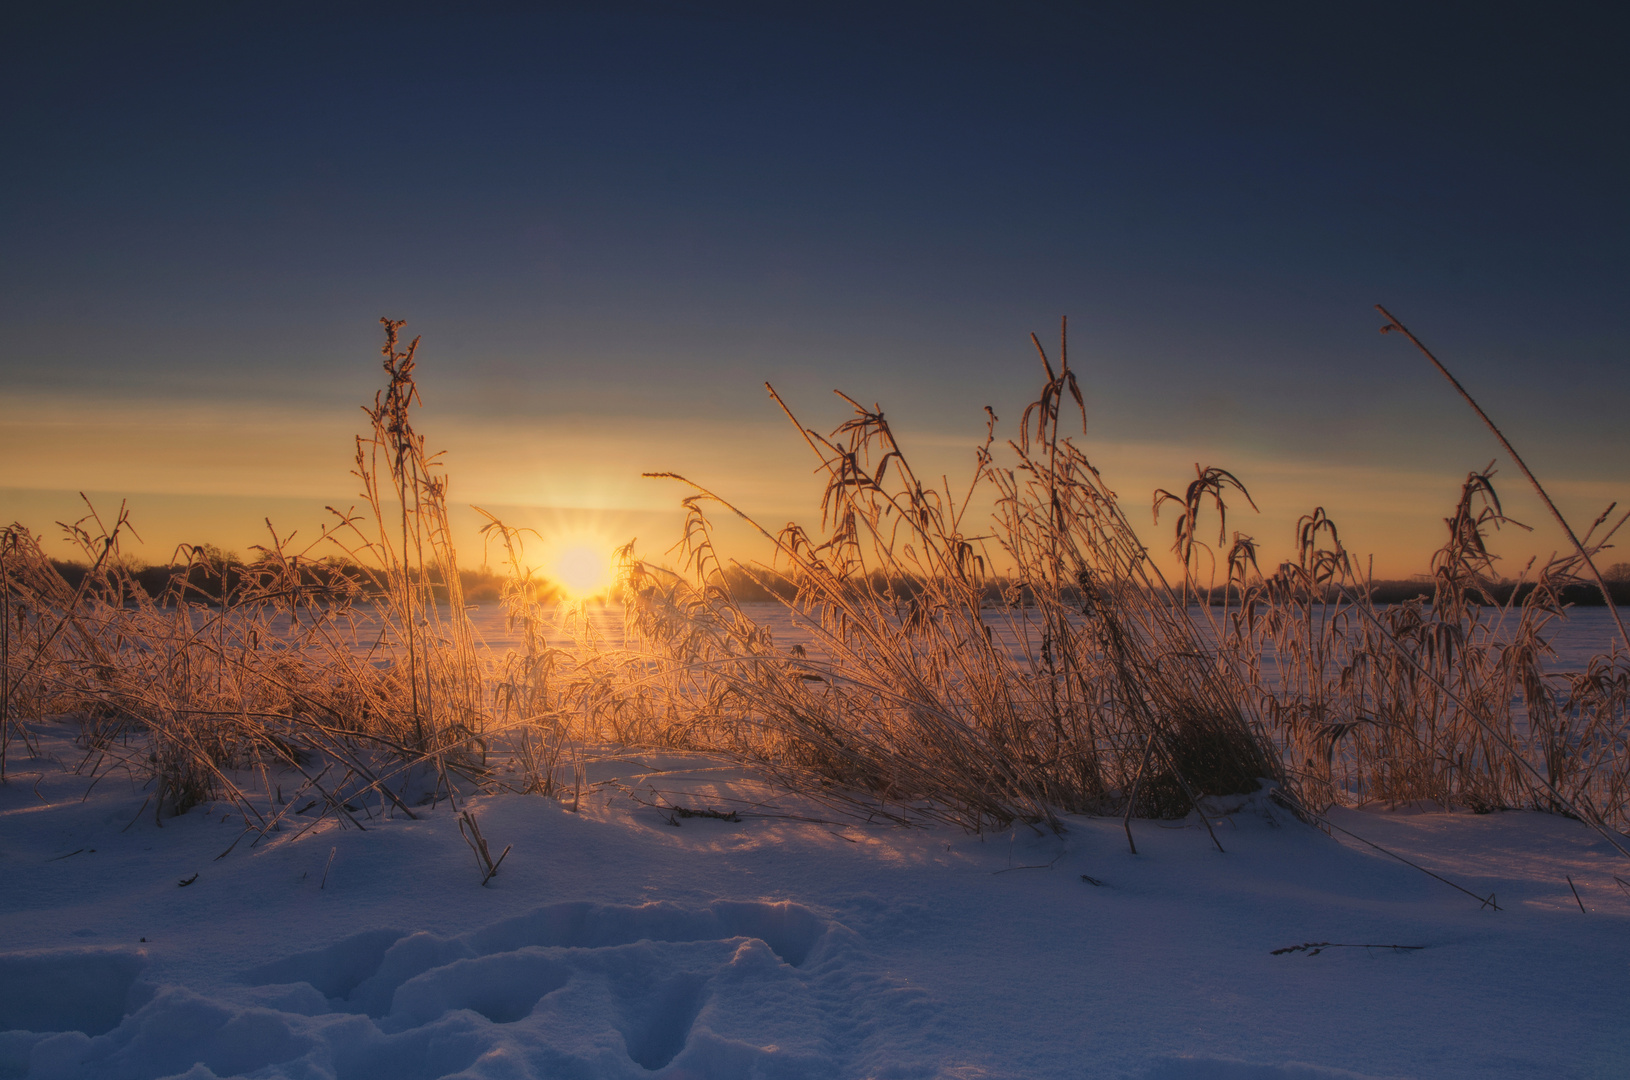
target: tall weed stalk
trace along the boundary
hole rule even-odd
[[[584,609],[564,606],[524,561],[525,533],[488,515],[486,534],[505,554],[504,609],[522,647],[494,660],[479,647],[463,602],[444,471],[415,428],[417,339],[401,348],[398,323],[383,319],[385,380],[353,459],[364,502],[303,548],[276,534],[248,561],[205,547],[183,547],[168,591],[152,596],[119,553],[127,515],[63,525],[85,568],[71,585],[29,530],[15,524],[0,534],[0,766],[42,718],[78,717],[87,773],[121,766],[151,779],[155,814],[227,798],[260,834],[289,825],[297,803],[358,827],[373,811],[412,814],[415,798],[453,797],[457,778],[497,784],[488,756],[499,753],[524,791],[578,797],[584,748],[603,743],[707,750],[754,763],[791,786],[889,820],[943,819],[969,829],[1058,824],[1066,812],[1179,817],[1267,782],[1287,788],[1301,806],[1425,800],[1483,810],[1521,806],[1578,815],[1607,830],[1630,825],[1630,659],[1615,649],[1574,672],[1551,671],[1548,637],[1567,613],[1562,600],[1621,526],[1605,513],[1568,553],[1524,570],[1521,589],[1500,589],[1491,539],[1508,526],[1490,467],[1468,474],[1433,562],[1431,598],[1384,606],[1322,507],[1297,522],[1290,558],[1264,572],[1255,538],[1227,527],[1230,500],[1255,507],[1236,474],[1202,466],[1182,492],[1156,491],[1155,516],[1169,510],[1179,577],[1167,580],[1082,445],[1087,408],[1062,333],[1057,367],[1038,341],[1042,387],[1008,439],[991,413],[965,489],[922,479],[881,408],[844,396],[852,415],[828,435],[810,429],[769,389],[826,479],[817,522],[758,529],[773,555],[761,563],[733,564],[717,547],[710,515],[722,509],[753,520],[719,494],[679,476],[685,519],[674,568],[619,552],[624,641],[602,641]],[[803,641],[784,644],[747,595],[772,597]],[[298,775],[291,798],[272,772]],[[574,646],[549,644],[563,621]]]
[[[0,535],[0,659],[0,771],[15,739],[30,739],[30,723],[57,717],[77,717],[85,756],[77,768],[95,776],[118,766],[150,780],[154,815],[181,813],[202,802],[224,799],[236,805],[251,830],[274,832],[290,822],[297,803],[357,826],[375,810],[413,815],[403,798],[427,771],[451,790],[448,773],[485,776],[486,682],[464,605],[447,513],[445,477],[412,425],[414,344],[398,351],[397,323],[386,321],[385,369],[389,383],[368,411],[372,431],[357,440],[356,469],[368,512],[343,514],[315,541],[300,548],[268,527],[269,540],[247,561],[205,546],[182,545],[167,587],[155,595],[141,585],[119,548],[131,525],[124,510],[108,525],[94,512],[61,528],[86,565],[72,587],[28,528],[13,524]],[[272,773],[296,775],[288,792]]]

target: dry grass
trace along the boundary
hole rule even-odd
[[[28,529],[15,524],[0,534],[3,676],[0,692],[6,752],[12,739],[28,739],[28,721],[60,716],[79,717],[86,756],[78,767],[93,777],[119,766],[151,780],[154,814],[181,813],[203,801],[229,799],[257,832],[281,829],[302,804],[356,824],[370,803],[412,816],[403,798],[430,783],[451,796],[448,773],[481,774],[487,716],[485,677],[464,612],[447,520],[445,480],[411,426],[413,347],[397,352],[396,324],[386,323],[385,368],[390,382],[369,411],[371,432],[357,439],[356,473],[368,503],[368,514],[343,513],[317,542],[298,550],[272,532],[253,562],[228,567],[213,549],[182,548],[171,589],[156,598],[138,584],[118,550],[130,527],[124,510],[109,524],[95,514],[63,527],[90,567],[71,589]],[[324,555],[338,554],[363,567],[369,582]],[[288,793],[271,774],[288,770],[302,777]],[[244,787],[245,774],[261,779],[257,796]],[[452,604],[436,604],[436,591],[450,592]],[[365,591],[386,599],[364,602]]]
[[[156,599],[137,587],[117,555],[126,517],[69,526],[91,570],[72,588],[21,526],[4,531],[3,602],[0,769],[31,721],[61,715],[81,718],[88,774],[121,765],[151,780],[156,811],[230,798],[257,833],[282,828],[299,802],[360,825],[359,812],[410,812],[417,797],[456,798],[457,780],[577,799],[583,746],[606,743],[712,750],[755,763],[788,784],[874,816],[982,829],[1022,821],[1045,827],[1074,812],[1182,817],[1207,799],[1278,783],[1302,805],[1427,799],[1481,810],[1521,806],[1571,813],[1615,831],[1630,823],[1630,666],[1618,651],[1567,674],[1545,668],[1564,589],[1595,577],[1589,561],[1613,535],[1605,514],[1569,554],[1534,569],[1497,604],[1490,534],[1506,524],[1489,468],[1469,475],[1433,567],[1432,601],[1378,605],[1323,509],[1301,518],[1292,559],[1264,573],[1255,539],[1226,529],[1229,499],[1250,501],[1242,480],[1221,469],[1201,469],[1183,493],[1156,492],[1155,513],[1171,506],[1181,580],[1164,579],[1113,494],[1066,427],[1086,411],[1062,341],[1056,368],[1037,342],[1045,378],[1014,439],[999,440],[994,413],[966,490],[922,481],[880,410],[847,398],[854,415],[828,436],[806,429],[773,393],[827,476],[819,524],[761,531],[775,553],[765,564],[731,565],[715,550],[709,512],[739,509],[688,479],[678,571],[620,553],[628,644],[611,648],[578,612],[575,649],[547,645],[550,621],[574,617],[524,565],[525,534],[489,517],[487,532],[508,557],[502,603],[523,645],[499,658],[480,650],[465,616],[442,471],[413,427],[415,342],[400,350],[396,323],[386,322],[385,376],[355,458],[365,504],[301,551],[274,536],[252,562],[229,569],[212,550],[187,550],[172,593]],[[744,585],[777,601],[813,644],[784,647],[739,597]],[[300,791],[284,796],[271,772],[301,772]],[[325,555],[365,569],[363,581]]]
[[[1243,689],[1207,649],[1178,592],[1161,579],[1114,499],[1062,428],[1066,395],[1079,399],[1065,356],[1056,372],[1043,356],[1049,381],[999,464],[993,416],[973,487],[960,497],[921,483],[879,409],[853,404],[855,415],[829,438],[800,428],[828,475],[819,534],[793,525],[773,536],[776,562],[752,571],[784,580],[787,612],[816,637],[818,657],[782,653],[736,602],[712,544],[704,508],[720,498],[695,487],[682,549],[691,573],[685,578],[631,563],[631,611],[660,694],[618,698],[617,708],[671,734],[662,712],[684,717],[678,731],[689,744],[727,749],[775,767],[792,782],[807,776],[916,813],[932,813],[973,829],[1020,820],[1056,824],[1059,812],[1106,812],[1124,806],[1138,783],[1140,810],[1165,816],[1185,814],[1199,797],[1252,790],[1260,779],[1281,778],[1265,732],[1241,708]],[[995,534],[969,536],[965,514],[982,486],[996,494]],[[986,569],[1000,559],[1009,570],[998,579]]]

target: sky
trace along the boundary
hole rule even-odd
[[[990,404],[1009,434],[1043,377],[1028,334],[1054,347],[1062,315],[1088,404],[1086,448],[1141,526],[1154,488],[1185,484],[1197,461],[1239,474],[1263,512],[1229,516],[1274,558],[1287,554],[1296,517],[1323,505],[1380,577],[1424,572],[1465,474],[1502,455],[1487,431],[1405,341],[1378,333],[1381,302],[1435,350],[1495,418],[1576,525],[1630,494],[1630,199],[1630,17],[1605,5],[1502,11],[1493,5],[605,4],[437,5],[10,5],[0,35],[0,513],[50,536],[87,494],[103,512],[127,499],[144,560],[162,562],[182,540],[248,550],[273,525],[313,537],[328,507],[356,503],[351,441],[378,386],[381,315],[420,335],[421,430],[445,455],[469,563],[480,563],[473,504],[552,536],[586,535],[660,554],[678,535],[677,488],[640,472],[680,471],[770,524],[819,520],[810,452],[763,391],[770,381],[809,426],[829,430],[847,415],[833,388],[882,406],[922,474],[967,478]],[[1536,527],[1500,538],[1508,572],[1564,543],[1504,459],[1496,481],[1511,513]],[[1153,548],[1168,543],[1169,517],[1143,534]]]

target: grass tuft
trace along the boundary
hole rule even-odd
[[[1227,528],[1230,499],[1255,507],[1242,477],[1202,465],[1182,493],[1154,492],[1156,527],[1165,508],[1181,575],[1168,581],[1081,445],[1086,409],[1062,332],[1056,366],[1040,343],[1041,389],[1009,439],[992,412],[966,489],[920,478],[881,406],[842,396],[852,414],[830,434],[812,431],[768,388],[827,481],[816,516],[774,530],[710,489],[676,475],[686,519],[669,568],[624,548],[618,556],[626,635],[614,646],[524,563],[526,533],[488,515],[485,536],[505,554],[502,578],[461,571],[448,520],[448,475],[415,428],[417,339],[402,347],[399,322],[384,319],[383,386],[353,459],[362,500],[304,547],[272,530],[248,560],[208,547],[183,547],[163,573],[130,567],[119,550],[131,527],[125,508],[60,526],[81,557],[61,564],[20,524],[0,531],[0,772],[36,722],[69,716],[79,722],[87,776],[122,768],[148,780],[154,819],[225,800],[258,837],[327,820],[346,828],[500,786],[579,803],[587,748],[602,744],[703,750],[754,763],[787,785],[878,820],[951,822],[964,828],[1059,827],[1070,812],[1180,818],[1267,785],[1310,820],[1332,803],[1429,801],[1481,811],[1519,806],[1575,815],[1620,841],[1630,813],[1630,660],[1615,648],[1576,671],[1551,671],[1549,637],[1582,587],[1607,599],[1630,578],[1622,563],[1598,574],[1593,563],[1626,519],[1605,514],[1566,550],[1509,582],[1498,577],[1491,539],[1507,527],[1492,465],[1467,474],[1429,577],[1394,588],[1367,578],[1322,507],[1298,520],[1289,560],[1264,570],[1257,538]],[[522,645],[499,657],[480,647],[466,613],[467,585],[500,602]],[[722,509],[752,522],[774,553],[763,562],[733,563],[716,548],[712,517]],[[807,640],[783,647],[757,605],[769,601]],[[499,868],[467,812],[462,817],[486,883]],[[576,646],[549,644],[563,619]]]

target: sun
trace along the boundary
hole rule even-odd
[[[573,542],[561,547],[554,560],[551,577],[562,586],[572,599],[581,599],[606,591],[612,584],[611,560],[603,547],[582,542]]]

